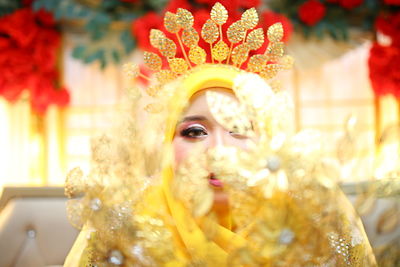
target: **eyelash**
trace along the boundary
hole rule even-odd
[[[208,134],[205,128],[198,126],[192,126],[182,130],[180,133],[181,136],[187,138],[193,139],[200,138],[206,136],[208,136]]]

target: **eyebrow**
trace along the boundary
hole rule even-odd
[[[195,115],[193,116],[188,116],[183,118],[179,123],[182,123],[190,121],[204,121],[208,119],[204,116]]]

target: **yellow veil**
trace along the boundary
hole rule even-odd
[[[168,31],[176,33],[183,27],[185,32],[184,44],[190,47],[189,58],[197,66],[192,68],[190,62],[175,57],[174,44],[160,31],[152,31],[150,38],[152,43],[168,61],[171,71],[161,69],[161,60],[156,54],[146,53],[147,65],[159,73],[154,74],[160,83],[146,89],[150,96],[158,95],[144,109],[149,112],[147,121],[139,121],[134,117],[116,136],[100,138],[93,150],[94,168],[86,179],[79,169],[73,170],[67,179],[66,191],[69,196],[85,195],[79,200],[74,200],[69,206],[73,221],[83,228],[65,262],[65,266],[169,266],[375,266],[374,257],[362,226],[352,207],[333,181],[321,160],[321,154],[315,140],[304,134],[298,134],[293,137],[285,136],[281,130],[291,122],[284,116],[288,113],[285,101],[265,83],[261,76],[268,81],[291,60],[283,57],[282,29],[277,25],[271,27],[267,34],[270,42],[266,54],[252,56],[247,65],[247,72],[238,68],[247,59],[249,51],[258,49],[265,39],[261,29],[253,29],[259,20],[253,8],[244,13],[241,20],[231,25],[228,38],[231,43],[239,43],[232,51],[231,59],[234,66],[225,64],[205,64],[204,50],[197,46],[198,38],[192,31],[193,17],[187,10],[178,9],[177,14],[167,13],[164,23]],[[248,179],[235,180],[235,174],[231,183],[224,183],[224,190],[232,186],[234,194],[229,196],[230,207],[227,224],[219,224],[212,211],[199,217],[193,216],[193,210],[182,202],[174,188],[175,174],[172,167],[171,147],[177,123],[191,97],[197,92],[212,87],[231,88],[240,101],[245,103],[252,114],[262,137],[260,148],[255,145],[252,156],[238,158],[236,164],[222,162]],[[227,18],[227,11],[221,4],[217,3],[203,29],[202,36],[212,47],[212,58],[219,62],[231,60],[228,55],[229,47],[223,42],[223,37],[213,46]],[[272,150],[268,144],[273,141],[281,144]],[[138,68],[133,68],[132,73],[139,76]],[[249,168],[237,169],[243,164]],[[136,94],[134,100],[140,99]]]
[[[374,258],[361,223],[343,194],[335,187],[321,185],[321,181],[304,180],[304,186],[296,188],[312,195],[300,199],[302,192],[276,190],[268,199],[259,196],[255,205],[259,205],[249,226],[237,233],[228,226],[220,225],[211,217],[194,218],[191,211],[179,200],[174,195],[172,186],[174,174],[171,164],[167,159],[162,165],[160,183],[149,187],[134,206],[133,216],[137,219],[128,218],[127,224],[139,221],[133,232],[123,230],[119,235],[118,230],[109,235],[96,234],[105,230],[111,225],[100,221],[110,219],[94,214],[84,227],[66,261],[65,266],[87,266],[91,263],[107,266],[114,262],[124,266],[186,266],[300,266],[307,264],[341,266],[375,266]],[[215,87],[233,88],[235,81],[245,71],[222,65],[212,64],[195,68],[179,82],[175,84],[176,88],[168,103],[168,112],[165,118],[165,133],[163,139],[164,153],[168,153],[175,133],[175,128],[181,114],[192,96],[197,92],[206,88]],[[115,209],[114,204],[121,200],[111,200],[107,197],[102,198],[98,195],[105,194],[103,189],[91,195],[91,199],[102,199],[104,205]],[[127,249],[131,244],[143,244],[140,250],[137,245],[135,253]],[[321,218],[312,217],[321,212]],[[125,241],[127,233],[133,236]],[[154,240],[149,245],[144,240]],[[142,241],[135,243],[135,238]],[[138,249],[142,253],[137,255]],[[294,179],[293,183],[300,182]]]

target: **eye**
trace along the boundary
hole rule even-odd
[[[239,139],[247,139],[248,137],[244,135],[234,131],[229,131],[229,134],[233,137]]]
[[[204,127],[200,126],[191,126],[187,128],[182,130],[180,133],[181,136],[187,138],[193,138],[193,139],[197,138],[201,138],[207,136],[208,136],[207,130]]]

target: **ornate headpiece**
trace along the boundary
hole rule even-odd
[[[281,69],[289,69],[293,63],[293,59],[289,56],[284,56],[283,28],[281,23],[277,23],[269,27],[266,35],[269,43],[264,53],[250,56],[249,52],[259,50],[266,41],[263,28],[256,28],[259,18],[255,8],[250,8],[242,14],[241,19],[231,24],[228,28],[226,34],[229,44],[224,39],[224,35],[222,31],[222,25],[226,23],[228,18],[228,12],[223,5],[218,2],[212,7],[209,19],[204,23],[201,33],[202,39],[209,44],[211,53],[207,56],[206,50],[199,46],[199,33],[193,28],[194,17],[187,9],[178,8],[176,14],[167,11],[164,18],[164,25],[167,31],[176,35],[178,43],[184,58],[176,58],[177,44],[166,36],[161,30],[152,29],[150,33],[150,44],[157,49],[161,55],[167,59],[169,69],[162,69],[162,59],[157,53],[145,52],[144,57],[144,64],[154,73],[156,83],[147,89],[147,93],[151,96],[156,96],[163,85],[173,80],[179,76],[190,72],[193,67],[209,63],[227,65],[238,69],[242,68],[249,72],[257,73],[266,80],[271,80]],[[127,64],[125,68],[128,74],[135,78],[139,76],[149,80],[150,78],[141,73],[138,66],[134,64]],[[185,46],[190,49],[187,54]],[[207,62],[207,58],[211,58],[211,62]]]

